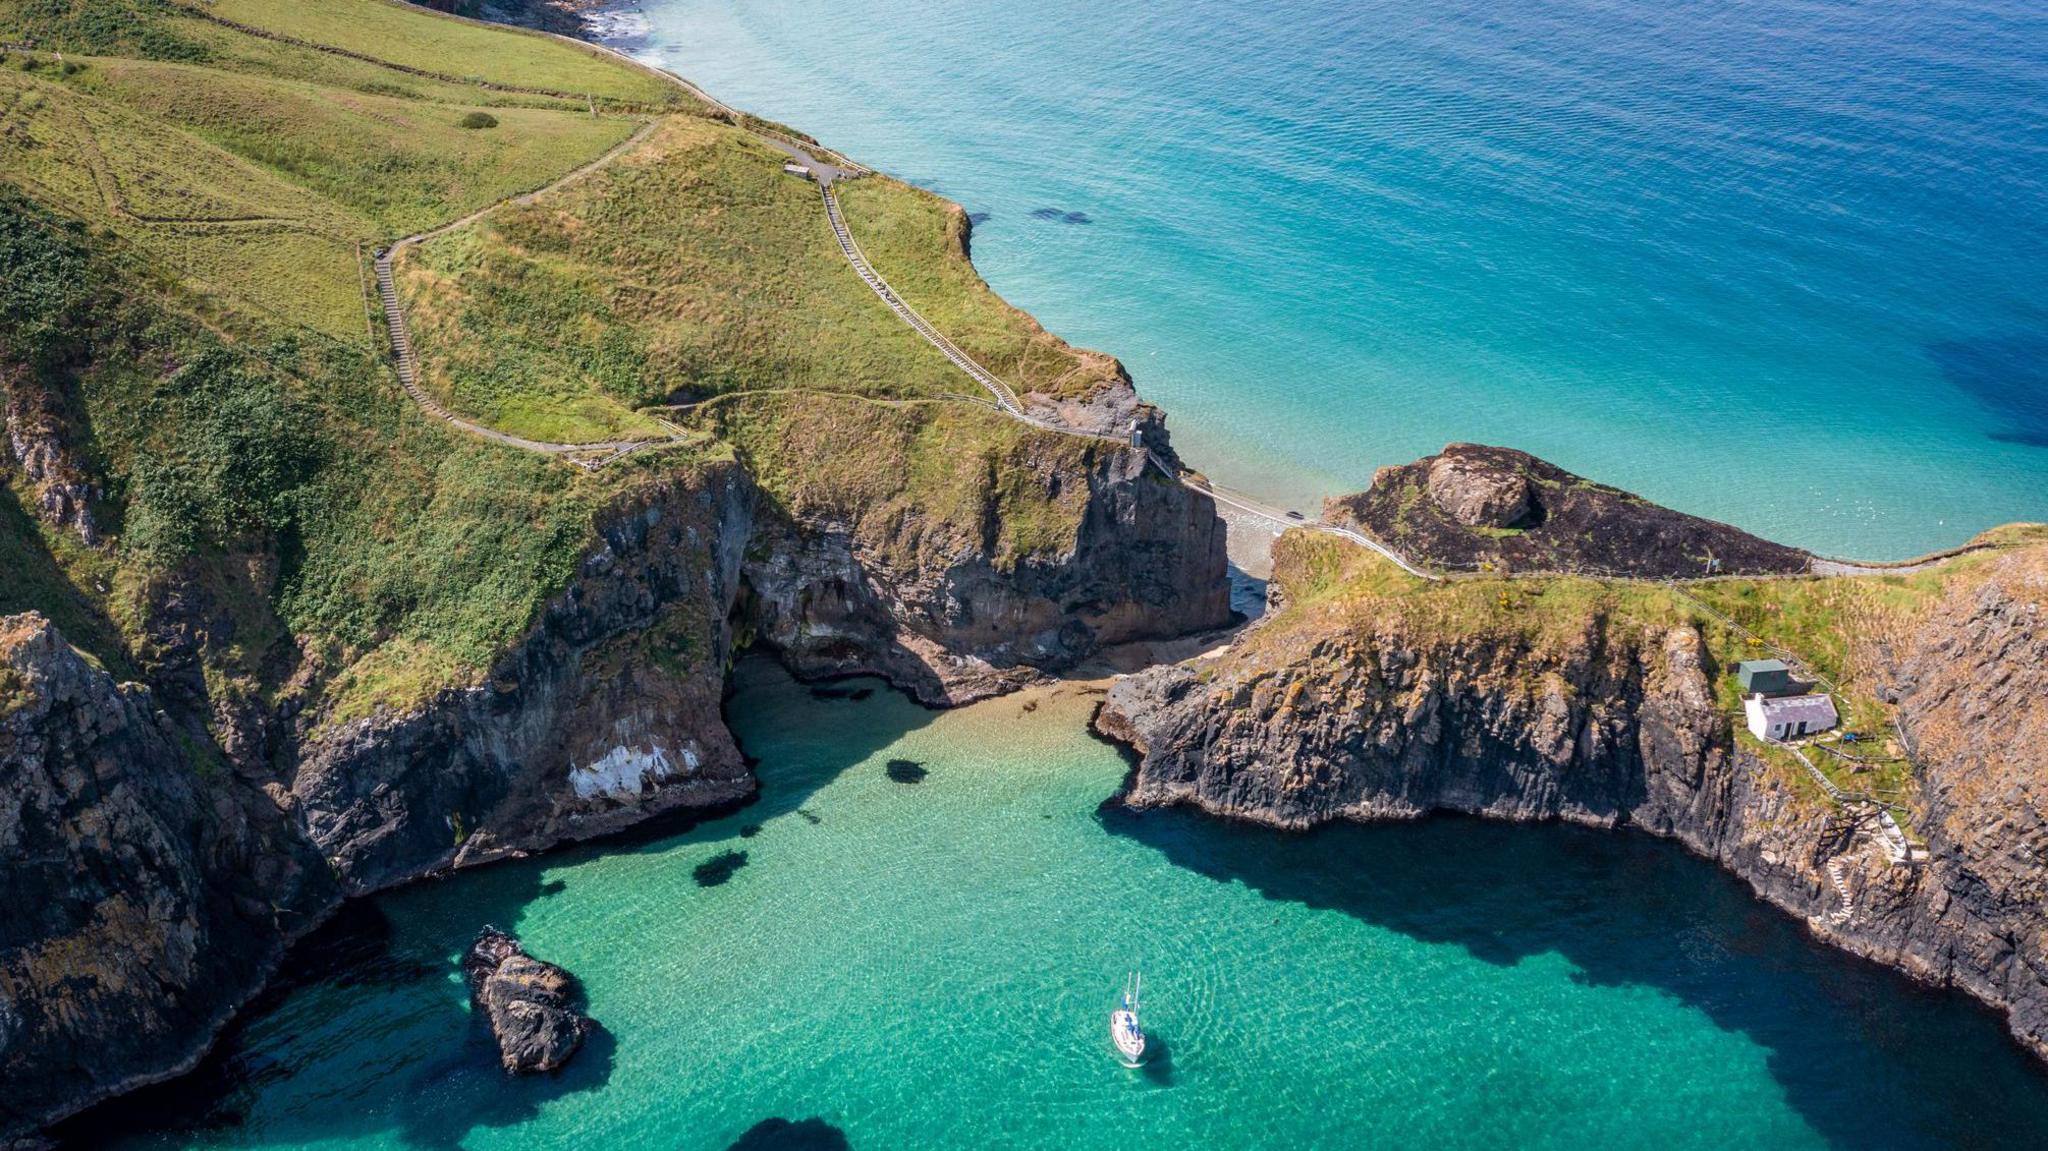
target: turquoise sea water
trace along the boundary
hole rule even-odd
[[[947,194],[981,216],[974,257],[998,290],[1067,338],[1120,355],[1146,395],[1168,407],[1182,453],[1218,479],[1305,507],[1456,438],[1513,445],[1664,502],[1829,553],[1892,558],[1958,542],[1985,526],[2048,513],[2048,8],[2032,0],[1428,0],[1285,0],[1280,3],[926,0],[643,0],[622,46],[677,69],[742,107],[795,124],[883,169]]]
[[[1100,806],[1121,784],[1123,760],[1083,731],[1094,698],[1073,687],[933,714],[859,680],[813,694],[763,660],[741,664],[731,720],[763,778],[759,803],[684,833],[499,866],[379,897],[298,951],[294,976],[198,1076],[117,1105],[115,1117],[144,1125],[122,1147],[712,1149],[741,1146],[963,1147],[1581,1148],[2041,1147],[2048,1144],[2048,1082],[1984,1011],[1822,948],[1708,864],[1644,836],[1446,820],[1284,837],[1177,812],[1137,814]],[[484,921],[517,930],[532,950],[577,972],[604,1031],[559,1078],[508,1079],[467,1007],[455,957]],[[1107,1014],[1132,964],[1143,963],[1155,1062],[1127,1072],[1108,1047]]]

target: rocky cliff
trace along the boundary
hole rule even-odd
[[[2036,546],[1961,565],[1910,589],[1888,584],[1886,604],[1912,603],[1886,616],[1844,609],[1830,626],[1870,633],[1859,675],[1889,697],[1914,752],[1913,807],[1932,856],[1924,866],[1894,865],[1870,830],[1866,810],[1829,801],[1795,760],[1737,734],[1725,680],[1739,648],[1687,600],[1661,588],[1582,581],[1472,581],[1432,587],[1397,579],[1358,548],[1296,533],[1282,541],[1275,578],[1285,605],[1225,654],[1127,677],[1111,688],[1097,727],[1137,752],[1127,803],[1188,804],[1224,816],[1300,829],[1327,820],[1416,816],[1433,810],[1642,828],[1722,863],[1767,899],[1839,945],[2005,1008],[2019,1040],[2048,1057],[2048,796],[2035,748],[2048,725],[2048,548]],[[1801,580],[1782,594],[1816,599],[1825,585]],[[1872,603],[1859,588],[1841,603]]]
[[[754,785],[719,713],[725,670],[738,644],[760,638],[804,675],[875,670],[934,704],[974,698],[1068,666],[1105,644],[1226,623],[1222,537],[1208,501],[1147,471],[1136,452],[1032,432],[1014,444],[1019,456],[971,464],[996,493],[965,520],[943,506],[906,511],[898,493],[854,493],[828,507],[784,498],[738,461],[656,465],[599,514],[575,576],[477,682],[351,718],[336,709],[336,676],[305,652],[273,707],[213,707],[224,677],[205,673],[235,622],[207,588],[170,577],[144,601],[163,618],[144,629],[149,658],[177,705],[140,686],[117,688],[36,617],[12,617],[0,660],[6,719],[0,726],[0,857],[19,870],[0,914],[0,1060],[37,1090],[9,1093],[0,1131],[17,1131],[191,1062],[230,1013],[261,986],[286,941],[318,922],[340,896],[613,831],[666,811],[736,802]]]
[[[1141,452],[1117,443],[1043,432],[961,405],[889,406],[837,397],[742,401],[720,406],[713,419],[763,486],[764,508],[744,566],[746,626],[801,675],[878,674],[933,705],[957,704],[1012,688],[1037,676],[1072,666],[1103,646],[1198,632],[1230,622],[1224,532],[1212,500],[1165,477]]]
[[[310,927],[334,902],[333,886],[321,861],[262,793],[234,778],[159,712],[148,690],[120,684],[66,644],[39,614],[0,618],[0,863],[5,882],[0,914],[0,1136],[191,1065],[226,1018],[264,983],[289,939]]]
[[[341,724],[326,723],[317,707],[296,718],[298,757],[283,799],[352,893],[367,892],[429,872],[606,833],[673,808],[730,802],[751,794],[752,782],[719,714],[723,674],[731,649],[730,612],[740,593],[739,566],[751,526],[755,490],[740,469],[729,464],[682,472],[633,491],[599,517],[591,547],[570,587],[548,604],[529,634],[473,686],[445,690],[421,706],[387,710]]]

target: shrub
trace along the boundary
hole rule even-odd
[[[467,129],[486,129],[496,127],[498,123],[497,119],[489,113],[480,111],[473,111],[463,116],[459,122],[460,126]]]

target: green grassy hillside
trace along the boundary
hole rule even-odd
[[[622,429],[625,409],[681,397],[773,388],[798,388],[900,397],[970,391],[975,385],[884,307],[850,269],[834,244],[815,186],[782,173],[783,156],[736,129],[704,120],[671,118],[645,144],[592,176],[526,205],[501,208],[473,227],[443,236],[405,255],[402,284],[428,383],[451,407],[518,434],[545,439],[597,440]]]
[[[1020,428],[973,404],[897,408],[826,393],[923,401],[976,388],[878,302],[838,254],[814,186],[783,174],[784,155],[714,118],[680,88],[581,46],[375,0],[0,0],[0,40],[23,44],[0,55],[0,361],[9,400],[31,396],[53,413],[62,447],[90,480],[104,543],[92,547],[35,513],[36,481],[0,456],[0,612],[40,608],[107,664],[148,669],[174,636],[197,637],[210,699],[270,702],[287,692],[342,719],[478,679],[572,575],[598,512],[637,484],[688,477],[737,450],[792,512],[856,508],[880,539],[978,542],[998,509],[1006,561],[1070,546],[1083,493],[1044,487],[1041,465],[1086,445]],[[1034,380],[1081,379],[1083,359],[994,298],[974,274],[943,202],[879,178],[862,181],[857,226],[932,315],[961,323],[966,341]],[[690,438],[594,473],[460,432],[419,413],[392,373],[367,263],[379,245],[491,210],[406,255],[399,266],[429,384],[459,412],[531,438],[569,441],[666,432],[639,408],[680,394],[730,397]],[[579,171],[644,128],[647,138],[607,165],[528,202],[501,202]]]
[[[0,499],[0,610],[43,609],[104,663],[149,655],[169,604],[201,616],[209,689],[217,696],[270,695],[308,662],[344,715],[471,679],[521,633],[588,544],[592,512],[657,467],[689,467],[690,449],[671,449],[595,477],[541,457],[461,436],[419,415],[395,384],[367,308],[366,255],[376,245],[556,179],[621,142],[645,117],[591,113],[588,103],[433,80],[371,62],[244,34],[163,3],[86,0],[0,0],[0,39],[37,44],[0,59],[0,359],[9,393],[34,391],[68,414],[67,441],[99,484],[98,517],[112,541],[94,549],[32,515],[29,478],[6,467]],[[444,44],[449,72],[466,75],[544,58],[551,76],[662,106],[678,106],[637,72],[552,40],[465,24],[372,0],[252,4],[273,21],[313,11],[328,23],[352,14],[413,44]],[[496,127],[464,128],[463,116],[486,108]]]

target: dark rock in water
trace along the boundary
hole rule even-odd
[[[1058,221],[1064,214],[1060,209],[1048,207],[1041,207],[1032,210],[1031,214],[1033,218],[1044,221]]]
[[[748,854],[742,851],[726,851],[699,865],[693,871],[693,878],[700,887],[712,887],[724,884],[748,862]]]
[[[843,1131],[819,1118],[792,1121],[778,1117],[765,1120],[749,1129],[729,1147],[728,1151],[846,1151],[851,1145]]]
[[[796,813],[801,817],[809,824],[814,826],[820,824],[822,821],[821,817],[807,809],[799,808]]]
[[[1042,207],[1033,210],[1031,214],[1034,218],[1042,221],[1072,224],[1088,224],[1093,222],[1085,212],[1063,210],[1051,207]]]
[[[758,835],[762,829],[760,824],[748,824],[741,827],[739,831],[740,838],[749,839]]]
[[[986,211],[969,213],[967,218],[971,226],[979,226],[985,223],[992,218],[992,214]]]
[[[1092,220],[1086,213],[1077,211],[1068,211],[1061,216],[1061,222],[1069,224],[1082,225],[1091,224]]]
[[[503,1068],[515,1074],[558,1070],[578,1051],[593,1024],[574,1005],[574,979],[562,968],[527,955],[516,937],[486,925],[472,945],[462,965],[476,1003],[484,1012],[499,1046]]]
[[[885,768],[886,774],[891,781],[902,784],[913,784],[921,782],[928,776],[929,772],[921,763],[910,759],[895,758],[888,761]]]

